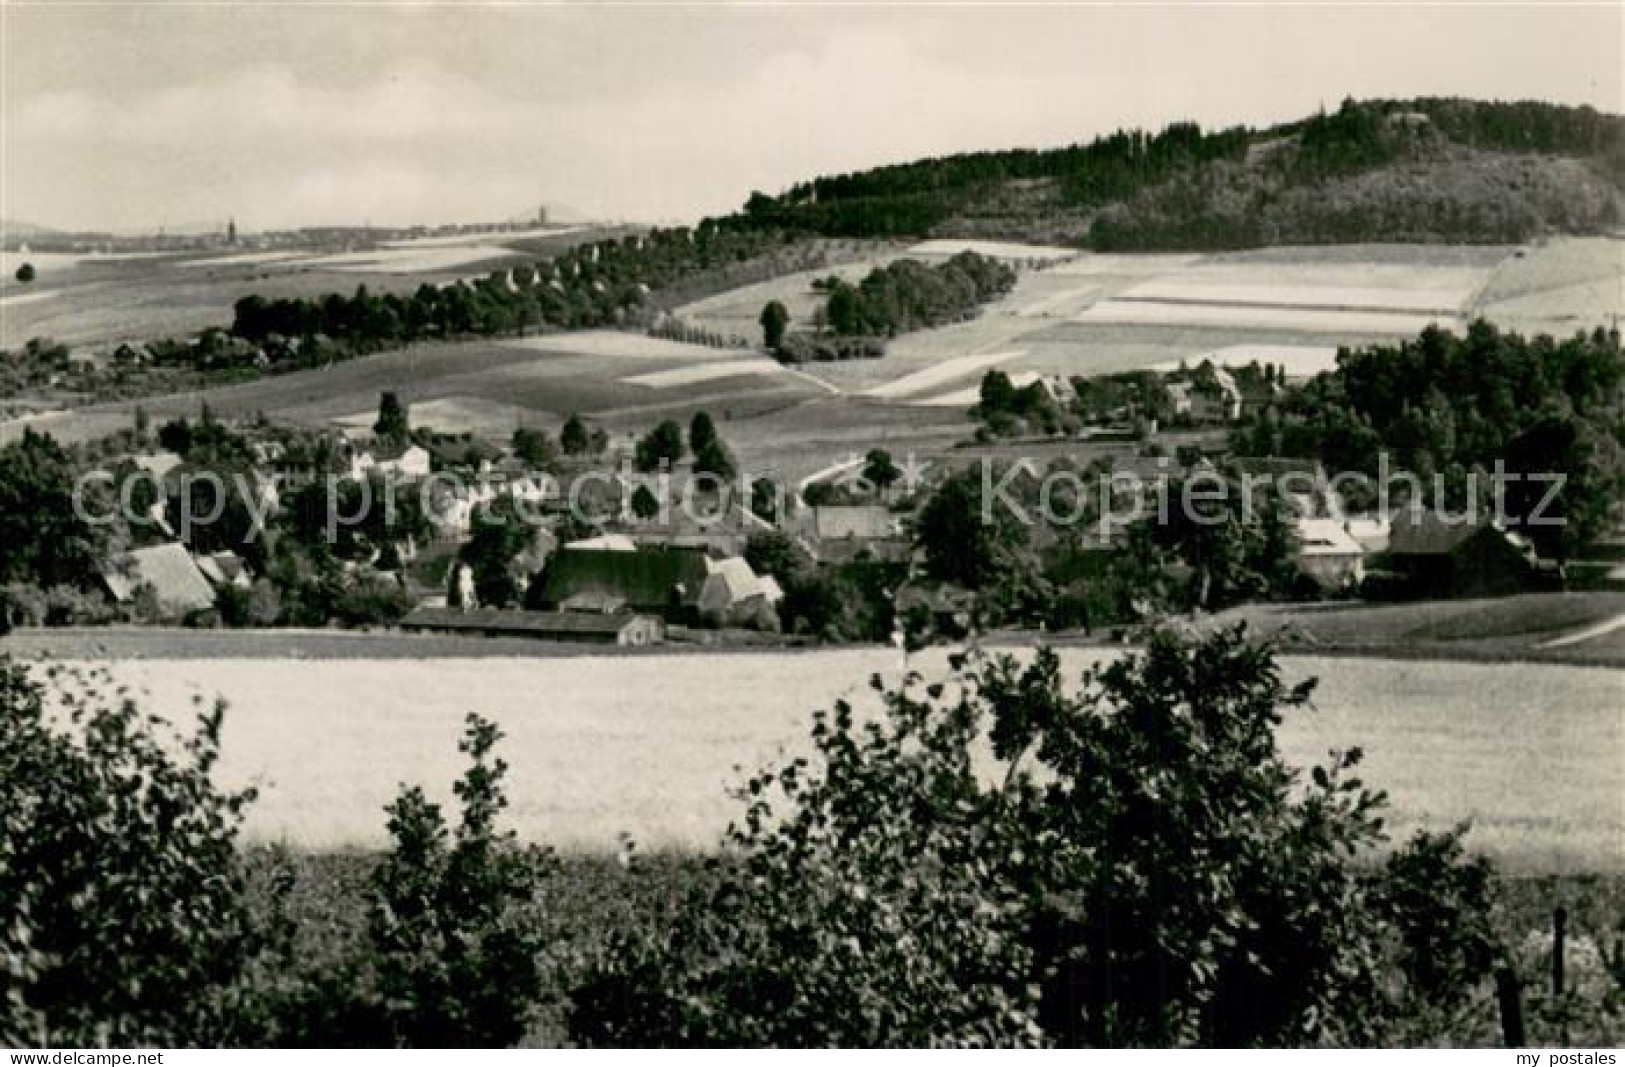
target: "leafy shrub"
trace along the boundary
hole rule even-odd
[[[1382,798],[1350,775],[1361,754],[1338,753],[1303,780],[1281,758],[1274,739],[1283,712],[1306,704],[1312,685],[1285,686],[1271,652],[1233,630],[1193,643],[1163,632],[1140,654],[1087,672],[1079,690],[1063,685],[1057,655],[1043,648],[1026,664],[1007,656],[957,665],[951,684],[925,687],[917,676],[882,696],[883,716],[863,723],[845,703],[815,721],[816,762],[798,760],[750,779],[741,792],[747,806],[715,888],[690,898],[667,937],[627,937],[584,975],[573,997],[572,1035],[585,1043],[1281,1045],[1378,1041],[1406,993],[1385,979],[1395,955],[1434,1004],[1458,1003],[1483,952],[1486,866],[1466,863],[1451,841],[1419,840],[1376,874],[1363,857],[1382,837]],[[1438,908],[1414,891],[1426,879],[1448,888]],[[977,751],[990,738],[992,762]]]
[[[501,783],[508,766],[492,754],[501,734],[495,724],[471,714],[460,747],[471,763],[454,788],[462,809],[459,824],[451,831],[439,806],[429,801],[420,787],[406,788],[386,810],[393,847],[373,871],[367,893],[365,933],[339,962],[305,971],[283,994],[274,1028],[283,1043],[376,1047],[497,1047],[513,1045],[523,1037],[542,992],[543,938],[535,917],[534,894],[543,882],[542,853],[518,845],[511,831],[498,831],[496,820],[507,803]],[[287,970],[301,972],[298,961],[288,960]]]
[[[801,759],[752,777],[739,792],[747,811],[728,836],[735,857],[717,867],[717,882],[692,896],[667,937],[619,937],[573,992],[572,1037],[590,1044],[926,1046],[1032,1044],[1038,1040],[1029,953],[1019,935],[1023,903],[1013,884],[1001,877],[1000,836],[988,831],[1002,819],[994,798],[979,790],[968,756],[980,719],[970,704],[947,712],[905,691],[884,694],[888,713],[885,723],[861,726],[847,703],[816,716],[812,734],[822,767]]]
[[[221,704],[200,712],[196,732],[169,745],[164,722],[144,712],[101,671],[48,671],[53,700],[26,669],[0,659],[0,951],[11,964],[0,977],[0,1043],[12,1046],[214,1043],[227,1028],[230,993],[259,942],[242,899],[235,844],[242,813],[253,792],[221,792],[211,778],[220,750]]]

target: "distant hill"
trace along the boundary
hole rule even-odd
[[[1206,131],[1186,122],[1154,134],[1127,130],[1068,148],[969,153],[814,179],[773,197],[758,193],[726,224],[779,227],[841,237],[965,236],[1068,244],[1100,250],[1229,249],[1272,245],[1386,241],[1473,243],[1516,243],[1549,232],[1592,233],[1612,231],[1625,219],[1625,118],[1583,107],[1428,98],[1405,101],[1346,101],[1338,110],[1273,128]]]
[[[55,235],[61,231],[22,221],[0,219],[0,244],[16,240],[26,240],[37,237]]]

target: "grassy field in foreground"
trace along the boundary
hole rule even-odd
[[[251,838],[319,849],[379,847],[385,837],[382,810],[403,782],[422,784],[444,803],[459,765],[456,743],[464,714],[475,710],[497,721],[508,735],[501,754],[513,767],[510,817],[526,839],[572,849],[608,849],[626,832],[646,848],[710,849],[739,808],[726,791],[764,763],[806,751],[810,713],[845,698],[863,715],[876,712],[866,681],[876,673],[895,682],[903,665],[895,649],[859,648],[699,655],[584,655],[545,658],[161,659],[116,662],[110,667],[117,683],[149,694],[147,705],[180,722],[195,699],[222,695],[228,702],[221,773],[227,784],[257,783],[263,789],[247,823]],[[1367,754],[1364,779],[1391,794],[1390,826],[1395,835],[1472,821],[1469,844],[1525,874],[1625,870],[1625,718],[1619,714],[1620,675],[1610,670],[1538,664],[1459,663],[1295,656],[1282,660],[1289,678],[1319,677],[1314,710],[1290,714],[1277,735],[1286,758],[1299,767],[1324,762],[1328,749],[1361,746]],[[1069,676],[1115,653],[1075,649],[1062,652]],[[945,673],[945,652],[935,649],[908,664],[933,678]]]

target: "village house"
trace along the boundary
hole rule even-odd
[[[168,451],[160,451],[153,453],[130,456],[131,461],[141,470],[160,482],[172,471],[184,462],[179,454]]]
[[[565,550],[574,551],[597,551],[636,552],[639,546],[629,535],[616,533],[606,533],[589,538],[568,542],[561,547]]]
[[[1385,553],[1389,547],[1392,531],[1392,523],[1386,516],[1349,516],[1342,521],[1346,533],[1357,542],[1368,557]]]
[[[738,555],[743,552],[751,534],[773,527],[735,502],[710,514],[696,514],[688,507],[674,506],[665,513],[648,520],[617,524],[614,528],[627,534],[640,546],[674,549],[697,549],[719,559]]]
[[[1298,547],[1294,557],[1297,568],[1325,591],[1342,591],[1357,587],[1364,579],[1364,549],[1348,532],[1341,521],[1327,518],[1299,518],[1295,525]]]
[[[1064,376],[1055,374],[1047,375],[1034,371],[1018,371],[1008,375],[1011,386],[1018,390],[1026,389],[1037,384],[1052,402],[1062,406],[1070,405],[1077,397],[1076,391],[1069,380]]]
[[[135,604],[142,589],[149,587],[159,609],[166,615],[180,616],[212,608],[215,604],[215,591],[186,548],[177,542],[132,550],[113,560],[100,576],[109,594],[116,603],[127,606]]]
[[[1243,398],[1233,376],[1223,368],[1205,364],[1202,369],[1203,378],[1167,381],[1166,385],[1174,416],[1187,418],[1196,423],[1213,423],[1234,421],[1242,416]]]
[[[913,546],[903,532],[896,516],[883,505],[831,505],[802,509],[793,527],[804,546],[816,562],[824,566],[835,566],[860,561],[869,561],[894,564],[907,564],[913,557]]]
[[[404,479],[415,479],[427,477],[431,470],[431,454],[420,445],[414,444],[375,447],[371,452],[363,453],[363,457],[371,462],[366,464],[366,468],[386,476]]]

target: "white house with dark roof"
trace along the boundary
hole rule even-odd
[[[1365,549],[1345,528],[1342,520],[1321,518],[1301,518],[1296,521],[1297,549],[1295,560],[1298,569],[1323,588],[1335,590],[1357,586],[1364,578]]]

